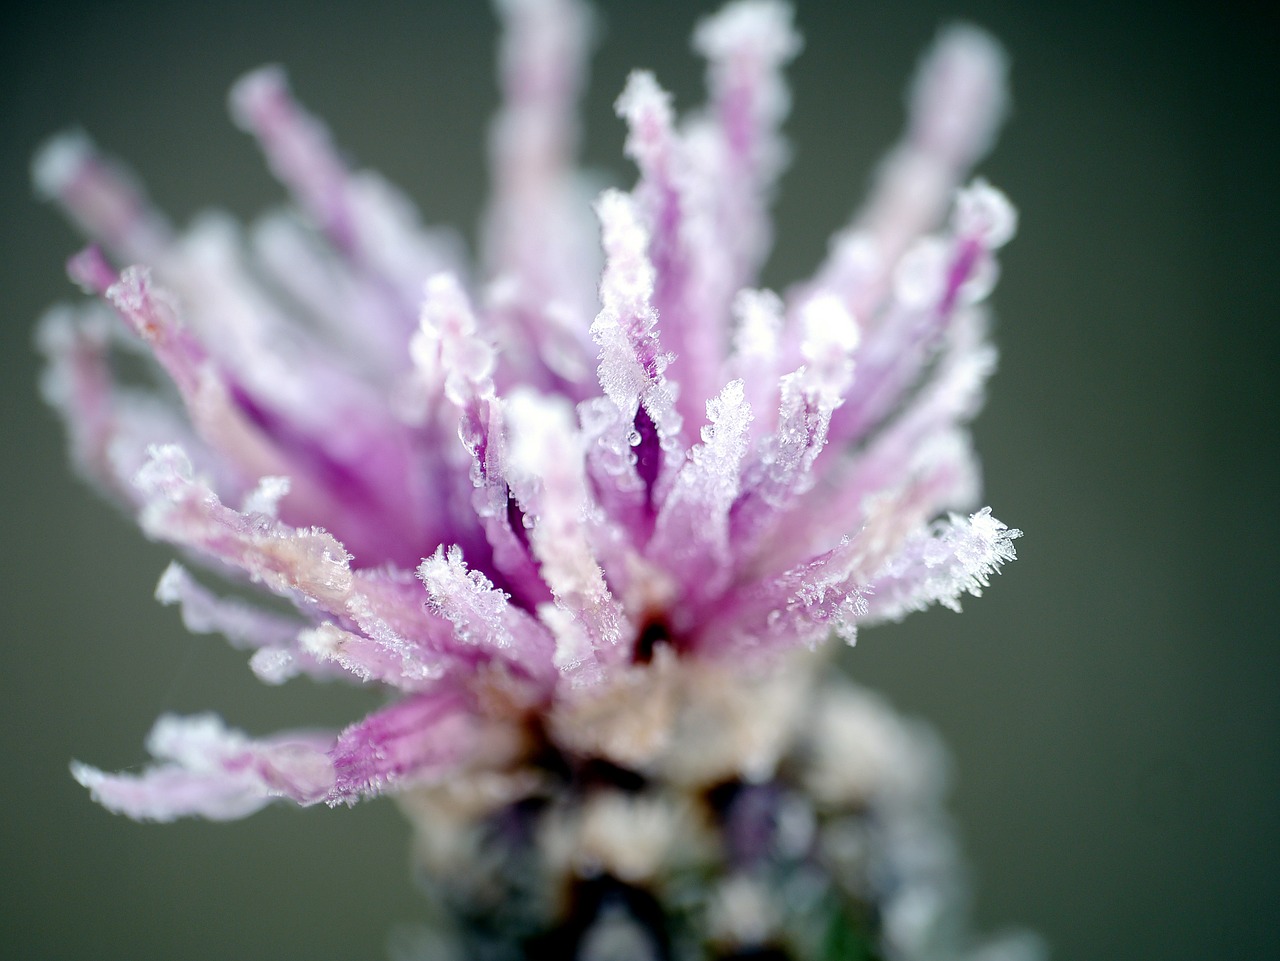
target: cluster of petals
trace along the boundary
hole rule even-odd
[[[424,226],[408,198],[374,174],[352,169],[273,67],[248,74],[231,92],[233,118],[255,138],[294,202],[245,228],[215,212],[176,232],[125,171],[77,133],[55,139],[36,160],[36,181],[96,243],[70,262],[71,277],[99,299],[51,312],[41,327],[46,394],[65,416],[77,465],[137,516],[143,530],[222,578],[249,581],[291,603],[291,614],[216,594],[175,562],[157,590],[193,631],[224,633],[268,684],[303,675],[379,684],[395,694],[384,707],[337,733],[291,732],[253,740],[211,715],[161,718],[148,741],[157,764],[139,773],[109,774],[78,763],[73,772],[104,806],[139,819],[240,817],[275,799],[336,804],[513,761],[530,718],[557,723],[649,664],[750,673],[856,627],[981,592],[1018,535],[977,506],[978,474],[967,431],[996,358],[985,334],[983,305],[1016,215],[998,190],[968,178],[1004,112],[1003,60],[991,40],[970,27],[945,30],[918,70],[906,133],[878,171],[869,203],[834,240],[813,277],[781,295],[754,286],[771,244],[769,206],[788,151],[779,131],[789,103],[781,71],[801,46],[785,5],[741,0],[698,26],[694,45],[708,62],[708,103],[682,120],[651,73],[633,72],[616,104],[639,181],[591,199],[573,160],[591,19],[575,0],[504,0],[500,111],[492,132],[493,191],[476,267],[467,267],[451,232]],[[165,376],[155,386],[119,383],[111,356],[143,347]]]

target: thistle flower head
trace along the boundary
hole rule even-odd
[[[588,16],[575,0],[504,0],[501,110],[492,130],[493,191],[478,264],[464,266],[447,233],[425,227],[409,200],[375,174],[352,169],[273,66],[245,76],[230,94],[234,120],[255,137],[293,204],[246,227],[215,214],[176,231],[127,175],[80,134],[55,139],[35,161],[36,182],[97,244],[72,260],[70,274],[100,302],[52,312],[41,328],[47,398],[65,415],[77,466],[136,514],[143,530],[221,577],[250,582],[292,604],[289,615],[216,595],[175,562],[163,575],[156,597],[179,608],[191,631],[224,633],[267,684],[305,674],[384,686],[390,703],[339,732],[247,737],[211,715],[160,718],[147,744],[157,764],[139,774],[108,774],[78,763],[73,774],[105,807],[142,820],[241,817],[276,799],[335,805],[392,792],[417,816],[424,860],[445,867],[460,856],[448,827],[544,794],[556,776],[619,785],[658,782],[704,792],[722,784],[767,785],[794,759],[820,808],[923,787],[921,779],[877,755],[886,744],[918,741],[856,721],[881,710],[838,693],[814,695],[816,651],[833,631],[851,642],[856,628],[982,591],[1018,536],[977,505],[978,475],[967,431],[994,363],[982,309],[1016,216],[1000,192],[969,177],[1003,111],[1003,60],[992,42],[970,27],[945,30],[919,69],[906,134],[878,172],[870,202],[834,240],[813,276],[781,294],[754,286],[772,241],[769,206],[787,151],[779,130],[789,104],[782,69],[801,47],[786,7],[768,0],[739,1],[697,27],[695,46],[708,62],[706,107],[682,120],[652,74],[633,72],[616,104],[639,180],[590,200],[574,167],[575,111],[588,44]],[[546,858],[628,879],[651,877],[661,853],[700,836],[684,803],[613,790],[543,822]],[[750,879],[736,878],[707,903],[719,938],[762,923]],[[109,355],[143,345],[167,382],[144,390],[114,381]]]

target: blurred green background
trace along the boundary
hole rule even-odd
[[[967,18],[992,29],[1012,53],[1015,111],[985,174],[1016,201],[1023,218],[995,298],[1002,365],[977,431],[996,515],[1026,530],[1018,560],[962,618],[940,611],[864,634],[846,661],[856,674],[938,728],[955,756],[953,807],[975,879],[977,921],[985,928],[1024,923],[1044,933],[1059,959],[1278,958],[1280,655],[1271,607],[1276,591],[1277,102],[1277,19],[1244,6],[1165,2],[1034,5],[1014,0],[908,0],[854,4],[799,2],[806,48],[793,71],[795,159],[778,201],[778,246],[765,280],[779,286],[806,274],[863,192],[868,172],[901,123],[902,91],[918,56],[942,23]],[[248,216],[280,199],[250,142],[226,121],[224,91],[244,69],[277,60],[352,155],[406,188],[431,220],[473,229],[482,200],[485,127],[495,101],[493,16],[483,3],[74,3],[55,1],[3,13],[0,73],[0,302],[3,308],[4,617],[1,956],[15,958],[188,959],[384,958],[389,930],[421,913],[407,870],[406,829],[388,801],[340,811],[272,809],[242,823],[140,826],[99,811],[66,773],[72,756],[112,769],[140,764],[143,738],[158,711],[214,709],[250,731],[355,718],[370,698],[329,685],[264,689],[216,638],[193,638],[149,596],[170,552],[152,545],[68,473],[58,424],[37,399],[30,328],[46,305],[76,296],[60,269],[78,239],[29,189],[27,158],[45,136],[74,123],[132,163],[161,205],[182,221],[206,205]],[[705,3],[606,3],[587,112],[589,162],[615,182],[631,182],[611,104],[630,66],[653,66],[685,107],[699,101],[701,71],[686,40]]]

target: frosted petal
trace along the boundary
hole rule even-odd
[[[341,258],[294,213],[276,212],[265,215],[252,225],[249,239],[256,264],[270,283],[300,307],[318,335],[341,352],[355,371],[377,383],[404,370],[406,365],[404,308],[395,293]]]
[[[900,413],[884,425],[852,468],[844,490],[862,498],[875,491],[891,489],[930,465],[943,462],[933,445],[939,437],[952,436],[978,412],[983,400],[986,383],[996,367],[996,351],[985,338],[985,329],[979,314],[967,314],[952,331],[944,356],[938,361],[932,378]],[[954,501],[937,507],[961,505]]]
[[[149,460],[135,481],[148,500],[139,521],[150,536],[187,546],[211,558],[240,569],[275,592],[287,595],[295,592],[330,609],[340,609],[351,591],[350,556],[331,535],[319,528],[295,529],[265,516],[244,514],[223,506],[210,488],[195,476],[189,459],[179,447],[152,447]]]
[[[331,754],[337,778],[327,800],[330,804],[353,803],[361,797],[372,797],[392,789],[440,778],[474,755],[481,727],[463,698],[450,691],[432,691],[405,698],[346,728],[339,736]]]
[[[56,409],[66,425],[72,459],[77,469],[119,501],[136,504],[140,499],[131,481],[142,461],[141,454],[149,444],[177,442],[198,453],[203,463],[209,460],[175,408],[156,395],[142,391],[122,389],[114,380],[110,359],[119,324],[97,303],[79,309],[55,308],[42,319],[37,329],[36,345],[47,361],[39,383],[44,400]]]
[[[1006,60],[1000,48],[987,34],[970,26],[955,26],[944,31],[922,63],[911,94],[909,128],[905,139],[883,164],[871,203],[862,220],[890,261],[913,237],[936,226],[960,180],[989,147],[994,133],[1006,110]]]
[[[54,137],[41,147],[32,163],[32,178],[39,194],[57,203],[87,236],[103,244],[122,261],[152,261],[170,240],[170,228],[162,216],[152,208],[144,192],[127,170],[101,154],[91,140],[80,131],[68,131]]]
[[[289,475],[295,484],[290,504],[300,516],[324,516],[348,529],[364,552],[380,556],[398,552],[393,543],[404,535],[390,532],[384,524],[376,530],[370,527],[368,491],[353,475],[300,434],[296,427],[262,409],[213,363],[204,344],[179,319],[172,294],[152,283],[150,270],[128,267],[106,293],[107,298],[148,346],[179,390],[191,420],[200,437],[242,476]]]
[[[676,477],[657,521],[654,536],[647,553],[650,558],[660,558],[677,581],[684,583],[692,598],[701,598],[723,588],[734,567],[730,554],[729,511],[741,488],[741,464],[747,448],[747,431],[752,415],[741,381],[732,381],[707,406],[708,425],[702,428],[702,443],[696,446]]]
[[[586,485],[582,437],[574,428],[568,407],[550,398],[523,392],[511,396],[508,415],[512,439],[510,485],[532,525],[528,535],[543,577],[564,616],[548,624],[557,636],[556,666],[564,673],[585,681],[595,678],[602,657],[610,654],[619,642],[623,614],[609,590],[591,545],[588,519],[595,512]]]
[[[141,821],[170,821],[181,817],[196,816],[219,820],[235,819],[253,813],[279,797],[307,805],[326,798],[334,779],[334,769],[324,751],[332,740],[320,734],[284,734],[257,742],[226,726],[213,714],[182,718],[167,714],[158,720],[148,740],[148,749],[160,763],[137,774],[110,774],[74,761],[72,775],[107,809]]]
[[[957,188],[972,167],[985,153],[1007,107],[1006,59],[994,40],[974,27],[962,25],[945,29],[919,67],[910,97],[907,129],[902,140],[881,164],[869,202],[848,228],[833,241],[829,255],[811,283],[802,286],[790,303],[794,309],[810,296],[825,292],[840,296],[854,315],[867,321],[885,309],[895,270],[904,252],[927,233],[937,230]]]
[[[726,363],[726,380],[742,380],[747,401],[756,415],[749,430],[753,439],[758,439],[776,428],[776,414],[780,398],[779,390],[781,377],[785,372],[781,342],[783,327],[783,302],[774,291],[743,289],[736,296],[732,307],[735,324],[731,354]]]
[[[1022,532],[1009,528],[991,515],[989,508],[984,508],[966,519],[952,514],[948,521],[939,523],[930,531],[913,536],[898,554],[873,576],[868,616],[871,620],[899,620],[908,613],[939,603],[953,610],[960,611],[960,597],[966,593],[978,597],[989,584],[991,574],[998,573],[1001,566],[1017,557],[1012,542]]]
[[[576,0],[503,0],[497,8],[504,25],[500,75],[504,103],[492,126],[490,148],[493,195],[482,238],[488,276],[501,280],[504,289],[495,313],[515,339],[513,361],[529,383],[546,387],[559,383],[583,384],[590,372],[587,325],[594,310],[594,285],[599,259],[594,227],[585,203],[589,195],[573,168],[579,136],[575,109],[586,73],[585,63],[592,33],[589,10]]]
[[[523,611],[512,606],[507,597],[479,572],[467,569],[460,550],[455,546],[446,551],[443,547],[421,564],[417,573],[426,587],[434,610],[451,623],[460,643],[475,647],[485,658],[500,659],[516,666],[529,677],[544,681],[552,677],[553,638],[543,625]]]
[[[409,692],[429,686],[442,676],[443,670],[439,663],[423,662],[419,648],[407,641],[386,632],[370,632],[372,636],[345,630],[330,621],[302,632],[298,639],[301,650],[307,657],[324,664],[332,664],[348,674],[365,681],[382,681]]]
[[[591,326],[592,337],[601,348],[599,379],[604,392],[624,412],[633,411],[648,384],[657,381],[669,361],[660,351],[657,333],[657,315],[651,303],[654,283],[654,269],[647,255],[648,235],[637,219],[633,204],[624,194],[609,189],[597,200],[596,209],[602,228],[602,240],[606,255],[606,266],[601,286],[601,311]]]
[[[348,195],[348,176],[345,166],[337,156],[328,131],[323,124],[305,112],[292,98],[284,71],[277,66],[260,68],[242,78],[234,86],[229,97],[232,116],[238,125],[258,137],[273,172],[294,194],[300,206],[310,214],[340,250],[354,249],[358,241]]]
[[[425,383],[429,385],[442,384],[447,397],[457,406],[464,406],[472,396],[491,397],[494,389],[492,377],[496,362],[493,347],[478,335],[475,315],[456,277],[450,274],[437,274],[426,282],[419,329],[412,340],[410,348],[414,362]]]
[[[834,296],[814,299],[806,305],[804,319],[805,333],[801,353],[807,364],[781,380],[775,430],[760,441],[756,454],[745,467],[743,489],[732,509],[731,532],[739,562],[748,560],[756,551],[760,538],[773,527],[788,522],[787,513],[794,501],[812,487],[817,477],[812,467],[827,443],[830,420],[849,385],[853,370],[852,354],[858,342],[858,329],[842,305]]]
[[[917,241],[896,266],[893,296],[887,309],[870,330],[856,356],[858,374],[841,409],[834,414],[830,433],[834,442],[846,443],[865,437],[928,373],[928,363],[947,339],[972,340],[972,335],[959,329],[976,324],[972,306],[989,292],[995,276],[994,248],[1009,236],[1016,215],[998,192],[980,182],[957,196],[953,232],[948,238],[930,237]],[[946,377],[934,375],[934,383]]]
[[[800,43],[791,28],[789,10],[779,3],[736,3],[700,25],[694,44],[707,58],[710,101],[705,115],[694,118],[677,134],[669,99],[647,72],[634,72],[615,107],[629,124],[627,151],[640,168],[641,178],[634,192],[651,232],[650,255],[656,274],[652,304],[663,319],[665,340],[673,352],[672,379],[682,385],[675,404],[684,422],[696,422],[721,377],[729,335],[730,304],[739,289],[752,281],[771,241],[766,213],[774,179],[786,154],[776,129],[788,107],[788,97],[779,68],[797,51]]]
[[[528,550],[522,517],[514,518],[512,500],[505,473],[506,445],[501,401],[496,396],[492,375],[495,364],[494,348],[478,334],[475,313],[457,281],[451,275],[438,275],[428,281],[419,330],[411,344],[415,365],[427,390],[441,391],[457,418],[457,434],[471,459],[472,504],[493,553],[493,561],[522,600],[534,605],[546,599],[549,593]]]
[[[652,512],[660,483],[677,456],[680,442],[681,419],[674,406],[674,393],[664,373],[673,358],[661,348],[657,314],[652,303],[655,273],[648,255],[649,235],[638,219],[634,203],[626,194],[605,190],[595,206],[601,222],[606,265],[601,284],[601,309],[591,327],[591,335],[600,348],[598,378],[602,389],[630,425],[628,444],[635,449],[636,476],[643,486],[646,511]]]
[[[768,210],[774,180],[785,162],[787,150],[778,130],[790,107],[790,95],[780,70],[801,50],[802,42],[793,27],[791,7],[775,0],[752,0],[729,5],[697,26],[693,47],[708,60],[707,84],[711,100],[710,106],[724,150],[719,188],[721,237],[736,251],[734,270],[737,286],[749,281],[767,252],[771,241]]]
[[[803,314],[804,333],[800,352],[806,364],[782,380],[776,432],[766,442],[761,482],[753,491],[763,503],[777,511],[781,510],[797,495],[805,492],[814,482],[813,464],[826,445],[828,428],[833,412],[841,404],[853,374],[853,354],[859,339],[858,330],[852,318],[835,297],[822,297],[807,303]]]
[[[179,606],[184,626],[194,634],[220,633],[235,647],[264,653],[250,662],[256,674],[267,683],[278,684],[302,672],[329,677],[333,674],[298,649],[299,634],[308,627],[305,621],[276,614],[237,600],[218,597],[195,581],[187,570],[175,562],[171,562],[162,575],[156,587],[156,598],[161,604]]]
[[[986,248],[993,250],[1006,245],[1015,235],[1017,227],[1017,212],[1006,196],[983,179],[979,178],[958,193],[953,216],[955,232],[961,236],[979,239]]]
[[[408,337],[422,283],[432,273],[455,266],[451,239],[423,229],[414,206],[401,193],[373,173],[352,173],[337,151],[327,128],[294,100],[283,69],[273,66],[252,71],[235,84],[228,99],[234,121],[257,139],[275,176],[290,190],[298,206],[310,218],[365,285],[379,298],[390,291],[392,311],[365,316],[368,323],[382,322],[373,338]]]
[[[314,651],[366,680],[378,680],[403,690],[416,691],[433,686],[435,680],[449,675],[463,677],[472,674],[482,657],[459,636],[451,623],[426,606],[421,585],[411,572],[391,568],[379,570],[361,570],[353,573],[354,590],[346,601],[346,615],[350,623],[340,629],[333,625],[305,638]]]

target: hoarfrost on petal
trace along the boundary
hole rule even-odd
[[[450,274],[437,274],[426,282],[419,329],[409,346],[417,369],[428,384],[443,383],[445,394],[454,404],[461,407],[473,396],[485,397],[493,394],[492,376],[497,365],[493,347],[478,335],[475,315],[456,277]]]
[[[532,524],[528,535],[542,575],[564,616],[547,622],[557,636],[557,665],[587,679],[599,664],[599,659],[615,648],[620,638],[623,612],[608,588],[591,543],[590,521],[595,513],[587,487],[582,437],[574,427],[570,409],[559,400],[523,391],[510,396],[508,412],[512,437],[510,482],[513,491]]]
[[[447,551],[442,547],[419,566],[418,575],[426,587],[433,609],[452,624],[459,643],[474,647],[479,655],[517,665],[526,675],[539,680],[547,680],[550,670],[554,642],[545,627],[525,612],[513,606],[508,596],[496,588],[480,571],[468,570],[459,547],[451,546]]]
[[[967,187],[958,192],[953,218],[955,232],[959,235],[980,239],[986,248],[992,250],[1002,247],[1014,237],[1017,227],[1017,212],[1003,192],[993,187],[984,178],[977,178]]]
[[[278,519],[279,502],[290,492],[291,480],[286,477],[274,477],[268,476],[260,479],[257,486],[245,497],[241,510],[244,514],[259,514],[273,520]]]
[[[663,169],[673,161],[671,155],[674,118],[671,95],[659,86],[653,74],[646,70],[634,70],[628,77],[624,89],[615,102],[615,112],[626,121],[629,128],[624,150],[643,170],[669,177],[671,172]]]
[[[257,741],[226,727],[216,715],[206,714],[183,718],[167,714],[158,719],[148,739],[148,749],[160,763],[137,774],[108,774],[77,761],[72,764],[72,774],[105,808],[141,821],[170,821],[180,817],[197,816],[218,820],[234,819],[251,814],[278,797],[309,805],[326,797],[334,780],[334,769],[325,752],[331,740],[328,736],[302,733],[280,735]]]
[[[657,328],[658,317],[652,302],[655,272],[647,251],[649,236],[638,220],[632,200],[624,194],[613,190],[604,192],[595,205],[602,227],[606,266],[601,285],[601,310],[591,327],[591,336],[600,347],[599,380],[605,393],[625,415],[634,417],[642,402],[662,435],[669,437],[680,430],[671,407],[670,390],[663,375],[671,358],[661,350]]]
[[[291,528],[264,515],[244,514],[225,507],[206,483],[195,477],[189,457],[177,446],[152,447],[149,458],[134,482],[147,498],[139,523],[150,536],[180,544],[243,571],[277,593],[297,592],[330,608],[341,608],[351,589],[350,557],[333,536],[318,528],[307,530]]]
[[[509,763],[520,739],[501,729],[487,726],[464,695],[444,685],[435,689],[411,695],[367,716],[341,732],[330,753],[337,776],[326,800],[332,806],[420,784],[435,782],[463,766]]]
[[[937,523],[931,531],[912,536],[872,579],[874,592],[869,601],[869,618],[873,620],[897,620],[909,613],[939,603],[955,611],[960,611],[960,597],[966,593],[979,596],[1002,565],[1017,556],[1012,542],[1022,531],[1009,528],[991,515],[990,508],[984,508],[966,519],[952,514],[948,521]]]
[[[255,650],[250,665],[256,675],[267,683],[277,684],[304,672],[327,676],[331,674],[300,651],[298,645],[299,634],[308,627],[305,621],[258,608],[235,599],[221,598],[204,588],[178,563],[171,561],[158,582],[155,595],[162,605],[179,605],[184,626],[193,633],[220,633],[235,647]]]
[[[707,424],[701,429],[702,443],[694,447],[672,484],[672,489],[662,507],[647,555],[652,558],[661,558],[672,575],[686,586],[689,601],[699,601],[723,588],[733,569],[730,547],[729,512],[740,491],[742,462],[748,447],[748,428],[753,417],[741,380],[728,383],[717,396],[706,402]]]
[[[325,622],[314,628],[303,631],[299,636],[300,648],[309,656],[322,663],[329,662],[363,681],[380,681],[402,690],[411,691],[429,687],[445,673],[442,662],[417,646],[387,630],[356,633],[342,628],[331,622]]]

